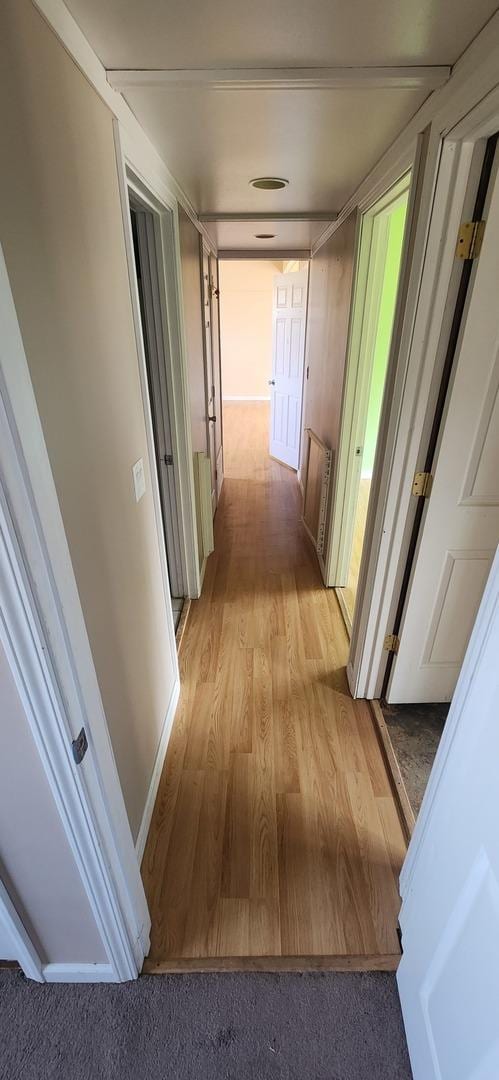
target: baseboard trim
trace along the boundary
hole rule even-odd
[[[344,955],[272,956],[210,957],[157,960],[145,959],[142,974],[157,975],[186,972],[197,973],[205,972],[254,971],[262,972],[353,971],[396,971],[401,958],[400,952],[395,954],[346,956]]]
[[[186,628],[192,600],[189,598],[185,598],[180,618],[176,632],[176,639],[177,653],[179,653]]]
[[[352,622],[350,616],[344,597],[342,587],[336,586],[334,588],[336,597],[341,613],[349,641],[351,640],[352,630]]]
[[[406,840],[410,841],[415,825],[415,816],[407,792],[390,736],[388,727],[378,700],[368,700],[374,726],[389,777],[395,801]]]
[[[162,770],[172,728],[180,691],[180,681],[177,676],[172,692],[166,716],[164,721],[153,769],[143,814],[135,846],[139,866],[142,861],[157,793]]]
[[[222,400],[225,402],[235,402],[239,401],[248,402],[270,401],[270,395],[266,396],[256,396],[234,395],[225,395]]]
[[[98,963],[94,964],[88,963],[49,963],[43,967],[42,972],[45,981],[49,983],[87,983],[116,982],[116,976],[113,968],[110,964]]]

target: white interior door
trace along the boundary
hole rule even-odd
[[[493,182],[484,240],[456,362],[456,370],[435,467],[433,483],[400,634],[400,646],[395,661],[387,697],[388,702],[446,701],[451,699],[499,537],[499,185],[496,176]]]
[[[271,455],[294,469],[298,469],[300,444],[305,336],[308,269],[294,273],[276,274],[274,280],[273,323],[273,346],[271,386],[270,449]]]
[[[223,481],[223,422],[222,399],[220,341],[220,318],[218,262],[216,256],[210,255],[209,263],[211,309],[212,347],[213,367],[215,394],[215,412],[217,419],[215,427],[216,479],[217,491],[217,501],[220,497]]]
[[[397,975],[414,1080],[497,1080],[499,1073],[499,831],[497,826],[499,741],[498,707],[499,695],[499,552],[485,591],[425,797],[401,876],[402,909],[400,914],[403,954]]]
[[[203,247],[203,299],[203,316],[205,351],[205,378],[207,419],[207,434],[208,450],[211,466],[211,487],[212,511],[214,516],[216,510],[218,497],[217,486],[217,428],[221,423],[220,410],[217,406],[217,399],[213,352],[211,299],[210,290],[210,275],[209,256]]]

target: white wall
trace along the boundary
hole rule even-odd
[[[0,175],[0,236],[71,555],[133,837],[137,837],[161,734],[176,676],[176,660],[170,642],[147,454],[147,446],[126,259],[111,114],[29,0],[5,0],[2,6],[0,45],[0,138],[3,151]],[[147,491],[139,503],[135,502],[131,469],[139,457],[144,459]]]
[[[224,398],[237,397],[269,397],[268,380],[271,374],[272,352],[272,315],[274,275],[282,270],[282,264],[266,260],[221,260],[219,264],[222,373],[222,390]]]
[[[0,706],[1,728],[0,779],[0,876],[16,909],[43,961],[47,963],[96,963],[107,962],[102,942],[50,789],[3,647],[0,642]]]

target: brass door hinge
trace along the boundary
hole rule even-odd
[[[412,494],[416,496],[427,498],[430,496],[433,480],[432,474],[428,472],[417,472],[414,477],[412,488]]]
[[[480,255],[486,223],[483,219],[479,221],[472,221],[463,223],[459,229],[455,255],[461,260],[476,259]]]
[[[383,646],[384,650],[390,652],[397,653],[399,649],[400,641],[399,636],[392,634],[385,637]]]

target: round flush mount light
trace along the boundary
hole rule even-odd
[[[261,177],[250,180],[250,185],[257,189],[271,191],[281,189],[289,185],[289,181],[283,178],[271,177]]]
[[[255,234],[255,238],[260,239],[274,239],[276,234],[266,233],[261,233],[259,234]]]

